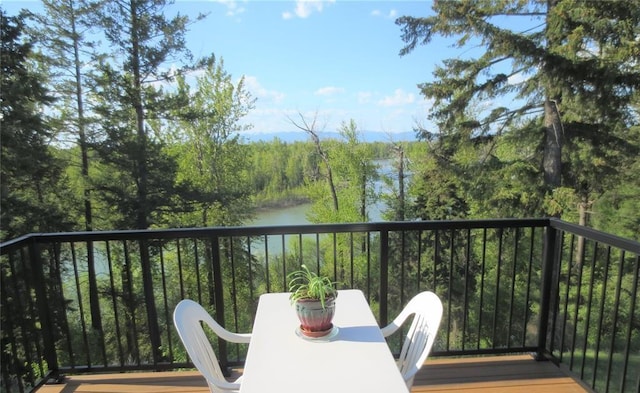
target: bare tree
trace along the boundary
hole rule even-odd
[[[317,152],[326,166],[327,174],[327,179],[331,192],[334,210],[338,213],[339,209],[338,199],[336,189],[333,178],[332,169],[327,152],[323,149],[318,135],[317,126],[317,112],[315,112],[311,121],[307,120],[302,113],[298,112],[299,121],[297,121],[289,117],[288,120],[297,128],[307,133],[311,137]]]

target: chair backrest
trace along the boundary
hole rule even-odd
[[[389,326],[382,330],[385,337],[396,330],[413,314],[414,318],[404,340],[398,362],[399,369],[410,389],[412,385],[414,377],[426,360],[433,345],[442,316],[443,312],[442,302],[436,294],[429,291],[425,291],[420,293],[413,297],[402,311]]]
[[[192,300],[184,299],[178,303],[173,313],[174,324],[186,350],[194,365],[204,376],[212,392],[221,392],[228,391],[220,387],[230,384],[225,379],[219,364],[215,353],[201,323],[202,321],[207,325],[218,335],[225,339],[231,333],[218,324],[202,306]]]

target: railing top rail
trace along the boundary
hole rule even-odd
[[[263,226],[224,227],[130,230],[46,233],[29,234],[0,244],[0,251],[2,255],[24,245],[28,241],[34,241],[39,243],[85,241],[164,239],[221,236],[246,236],[333,233],[415,230],[470,229],[489,228],[530,227],[544,227],[549,225],[549,219],[543,218],[519,219],[508,218],[500,219],[458,220],[393,222],[351,223]]]
[[[587,227],[563,221],[558,219],[552,218],[550,221],[550,226],[554,228],[573,233],[579,236],[583,236],[591,240],[606,244],[630,252],[640,255],[640,242],[624,238],[608,233],[597,230]]]

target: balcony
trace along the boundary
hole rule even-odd
[[[436,292],[443,300],[445,311],[435,347],[415,391],[427,391],[434,383],[428,371],[443,364],[457,364],[458,370],[471,357],[488,356],[488,362],[497,355],[533,354],[540,364],[557,365],[586,386],[598,392],[640,392],[640,299],[638,294],[640,243],[553,219],[509,219],[497,220],[371,223],[267,227],[212,228],[51,234],[31,234],[0,245],[2,269],[2,391],[29,391],[68,375],[88,378],[87,373],[176,370],[191,367],[171,322],[172,309],[182,297],[197,300],[231,331],[250,331],[259,294],[286,291],[286,273],[303,264],[332,275],[342,288],[358,288],[364,292],[381,326],[391,319],[414,294],[424,289]],[[247,348],[213,341],[222,363],[231,370],[242,366]],[[399,351],[399,342],[390,341],[392,351]]]

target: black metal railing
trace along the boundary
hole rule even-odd
[[[434,290],[443,300],[445,311],[432,356],[453,356],[529,352],[565,365],[597,392],[638,392],[640,381],[640,303],[638,292],[639,243],[553,219],[509,219],[497,220],[409,222],[98,232],[29,235],[1,244],[2,391],[28,391],[42,383],[66,373],[173,369],[191,366],[172,324],[173,307],[183,298],[193,298],[202,304],[228,329],[241,332],[250,331],[260,293],[286,291],[286,274],[304,263],[315,270],[331,275],[341,288],[357,288],[363,290],[381,326],[389,322],[412,296],[423,290]],[[246,347],[212,340],[223,364],[243,363]],[[397,351],[399,341],[389,343]]]

